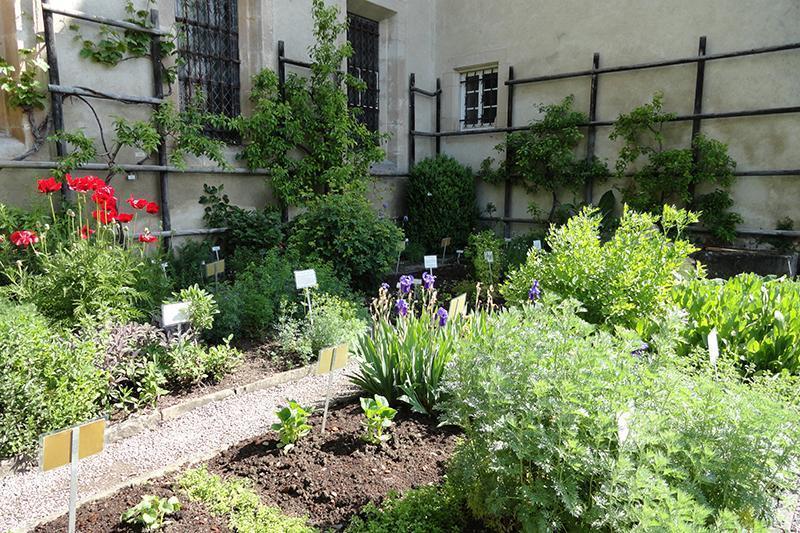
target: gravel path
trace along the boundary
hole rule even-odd
[[[324,399],[328,376],[310,376],[300,380],[270,389],[238,395],[200,407],[166,423],[154,430],[145,431],[124,440],[108,445],[103,453],[81,461],[79,468],[79,497],[81,501],[89,500],[129,480],[182,463],[199,460],[240,441],[263,433],[276,419],[274,414],[278,406],[291,399],[307,404]],[[52,514],[66,512],[68,503],[69,468],[63,467],[44,473],[34,470],[0,479],[0,531],[23,531]],[[335,391],[340,396],[353,390],[345,375],[346,369],[335,372],[333,378]]]

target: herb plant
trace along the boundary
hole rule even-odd
[[[397,411],[389,406],[388,401],[382,396],[377,394],[372,398],[360,397],[360,403],[366,420],[363,424],[365,432],[362,436],[363,441],[373,444],[381,444],[391,439],[390,435],[383,434],[393,424],[392,420],[396,416]]]
[[[213,295],[195,284],[173,293],[173,297],[176,301],[189,303],[189,320],[192,327],[198,330],[208,330],[212,328],[215,316],[219,313],[217,304]]]
[[[154,495],[144,495],[139,503],[122,514],[121,520],[126,523],[142,525],[144,531],[156,531],[161,529],[165,525],[167,516],[180,510],[181,506],[177,497],[173,496],[167,499]]]
[[[464,253],[464,258],[471,262],[473,272],[477,281],[488,286],[499,281],[505,269],[506,257],[506,246],[504,241],[496,235],[494,231],[490,230],[484,230],[484,231],[470,235],[467,246]],[[485,252],[491,252],[493,260],[491,264],[487,263]]]
[[[279,421],[271,426],[273,430],[278,432],[279,438],[279,442],[278,446],[285,455],[293,448],[298,440],[310,433],[311,427],[307,422],[309,417],[314,410],[310,408],[304,408],[296,402],[290,400],[287,407],[285,407],[276,413]]]

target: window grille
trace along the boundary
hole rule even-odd
[[[379,128],[379,22],[352,14],[348,14],[348,28],[347,37],[353,48],[353,54],[348,61],[348,73],[365,83],[366,88],[360,92],[352,87],[348,89],[348,103],[349,107],[360,110],[356,114],[359,120],[367,126],[370,131],[377,132]]]
[[[497,111],[498,76],[496,67],[484,69],[464,72],[461,75],[461,123],[462,129],[481,127],[494,127]]]
[[[211,113],[234,117],[240,115],[240,86],[237,0],[177,0],[176,5],[176,21],[178,25],[179,39],[178,53],[180,60],[178,71],[179,93],[182,110],[186,107],[196,93],[201,92],[205,97],[205,110]],[[236,137],[229,132],[208,127],[208,135],[231,142],[236,142]]]

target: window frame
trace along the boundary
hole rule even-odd
[[[499,74],[498,63],[475,67],[471,67],[458,70],[459,78],[459,128],[462,132],[463,130],[490,129],[496,127],[498,108],[499,80]],[[478,95],[477,102],[477,107],[469,109],[477,112],[476,123],[467,123],[467,94],[473,92],[467,90],[467,82],[469,77],[478,75],[478,86],[476,91]],[[485,76],[491,74],[495,74],[495,82],[494,87],[486,88],[484,83]],[[491,122],[484,122],[484,112],[485,108],[492,108],[494,111],[494,116]],[[485,105],[484,98],[488,92],[495,92],[495,104]]]

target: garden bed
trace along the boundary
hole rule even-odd
[[[390,432],[392,439],[383,447],[367,444],[361,440],[363,414],[357,400],[351,400],[330,410],[325,435],[320,434],[323,411],[319,410],[309,419],[314,430],[286,455],[279,450],[274,432],[241,443],[223,452],[208,463],[210,472],[250,479],[265,505],[277,507],[288,515],[307,516],[310,524],[323,530],[345,524],[370,501],[378,503],[391,491],[400,491],[441,481],[447,461],[453,453],[459,433],[454,427],[438,428],[435,420],[404,410],[399,411]],[[101,533],[133,530],[120,522],[120,514],[138,503],[145,494],[179,498],[182,508],[165,532],[199,531],[229,531],[223,518],[215,518],[202,506],[192,502],[175,488],[176,475],[169,475],[140,486],[126,488],[109,497],[82,506],[78,512],[78,530]],[[36,532],[64,531],[66,516],[37,527]]]

